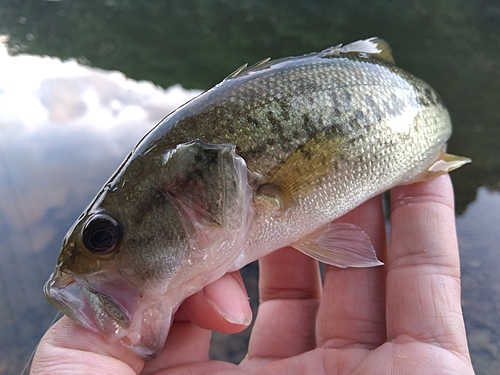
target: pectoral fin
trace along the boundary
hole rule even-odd
[[[344,223],[330,223],[329,225],[303,238],[292,245],[296,249],[324,263],[342,268],[351,267],[370,267],[382,265],[384,264],[377,259],[376,253],[367,234],[360,228],[354,224]]]

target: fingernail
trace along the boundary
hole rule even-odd
[[[232,273],[228,273],[212,284],[204,288],[204,296],[209,304],[225,319],[232,324],[245,325],[245,326],[250,324],[252,319],[252,314],[246,290],[244,286],[243,282],[239,276]]]

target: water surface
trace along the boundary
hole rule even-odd
[[[253,63],[269,56],[275,58],[321,50],[330,46],[376,35],[390,42],[397,64],[430,83],[441,95],[449,108],[454,124],[454,134],[449,144],[449,152],[472,157],[473,163],[451,174],[455,185],[462,268],[463,307],[474,365],[478,374],[500,373],[500,279],[499,233],[500,213],[500,74],[500,5],[494,1],[421,0],[413,1],[268,1],[117,1],[25,1],[4,0],[0,4],[0,29],[9,52],[0,47],[0,258],[0,373],[17,374],[56,312],[43,298],[41,288],[54,266],[62,238],[72,223],[142,135],[165,115],[199,91],[211,87],[245,62]],[[245,349],[247,333],[228,337],[216,335],[212,357],[239,361]],[[248,285],[255,287],[256,268],[245,270]]]

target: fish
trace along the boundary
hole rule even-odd
[[[68,316],[83,326],[102,335],[110,342],[119,342],[147,360],[155,358],[165,343],[175,311],[186,298],[222,276],[285,246],[290,246],[322,262],[339,267],[372,267],[380,265],[368,235],[355,225],[331,222],[367,200],[395,186],[434,178],[468,163],[470,159],[445,153],[445,148],[452,131],[450,116],[441,98],[429,85],[395,65],[389,45],[381,39],[375,37],[301,56],[263,60],[251,66],[242,66],[217,85],[169,114],[140,141],[69,230],[63,241],[55,270],[43,288],[46,298]]]

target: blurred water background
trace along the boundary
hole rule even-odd
[[[496,374],[500,373],[500,155],[500,4],[494,0],[376,0],[372,1],[280,0],[160,0],[154,1],[110,0],[1,0],[0,8],[0,373],[18,375],[57,311],[42,296],[42,286],[53,269],[63,235],[141,136],[168,113],[193,96],[219,82],[243,63],[306,53],[377,35],[390,43],[397,64],[428,82],[441,94],[452,116],[455,131],[448,148],[450,152],[471,157],[474,163],[452,173],[456,194],[457,219],[462,271],[462,300],[473,363],[478,374]],[[214,335],[212,357],[238,362],[245,353],[248,330],[238,335]],[[257,303],[257,266],[253,264],[243,270],[254,308]]]

